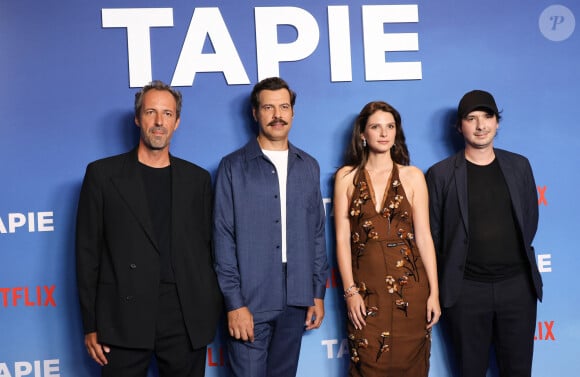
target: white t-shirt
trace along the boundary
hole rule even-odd
[[[288,150],[283,151],[263,150],[262,151],[271,161],[274,165],[278,174],[280,194],[281,218],[281,225],[282,253],[281,257],[284,264],[287,260],[286,253],[286,189],[287,177],[288,155]]]

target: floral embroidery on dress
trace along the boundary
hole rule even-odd
[[[369,220],[368,220],[364,222],[362,226],[365,231],[367,236],[367,240],[370,239],[377,240],[379,237],[378,233],[373,229],[375,228],[373,222]]]
[[[368,190],[368,186],[365,181],[361,181],[357,184],[359,191],[359,197],[352,201],[352,206],[350,210],[350,214],[352,217],[356,217],[360,216],[361,212],[361,207],[366,201],[370,199],[370,194]]]
[[[356,364],[359,364],[360,361],[358,352],[360,348],[365,348],[365,350],[368,346],[368,340],[365,338],[356,338],[354,334],[349,334],[348,339],[349,345],[350,347],[351,361]]]
[[[381,333],[379,341],[379,349],[377,353],[376,360],[377,361],[378,361],[380,357],[384,352],[388,352],[390,350],[389,345],[387,341],[390,337],[390,333],[389,331],[385,331]]]
[[[406,316],[409,303],[404,299],[404,286],[408,284],[409,278],[413,278],[415,281],[419,281],[419,271],[417,266],[418,256],[415,255],[414,249],[410,241],[414,238],[412,233],[408,232],[406,233],[401,228],[397,233],[404,242],[401,243],[402,245],[400,252],[402,258],[397,261],[395,265],[396,269],[401,271],[403,274],[396,279],[389,275],[386,279],[387,287],[387,291],[391,294],[397,294],[399,298],[395,302],[397,308],[405,312]]]

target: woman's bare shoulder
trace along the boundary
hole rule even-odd
[[[337,181],[350,180],[352,181],[355,175],[358,170],[355,166],[346,166],[339,168],[335,174],[335,180]]]
[[[425,177],[423,173],[418,167],[410,165],[408,166],[404,166],[398,165],[399,172],[399,176],[403,179],[405,178],[410,179],[414,179],[421,178]]]

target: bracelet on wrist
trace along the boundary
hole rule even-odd
[[[357,288],[356,284],[353,284],[349,286],[349,287],[344,290],[344,294],[348,294],[349,293],[353,290]]]
[[[359,293],[359,288],[355,287],[351,288],[349,288],[344,294],[344,298],[346,299],[355,295],[358,295]]]

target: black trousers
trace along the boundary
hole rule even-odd
[[[522,273],[502,281],[494,282],[479,282],[467,280],[463,281],[461,296],[455,305],[444,310],[445,321],[450,333],[459,366],[460,375],[464,377],[485,377],[489,362],[490,347],[494,345],[500,377],[530,377],[532,364],[537,305],[537,300],[529,275]]]
[[[106,354],[109,363],[102,368],[102,377],[146,377],[153,354],[156,359],[160,377],[205,377],[206,347],[198,349],[193,349],[186,330],[175,284],[161,283],[160,288],[159,304],[157,312],[156,335],[154,349],[131,349],[112,346],[110,353]]]

